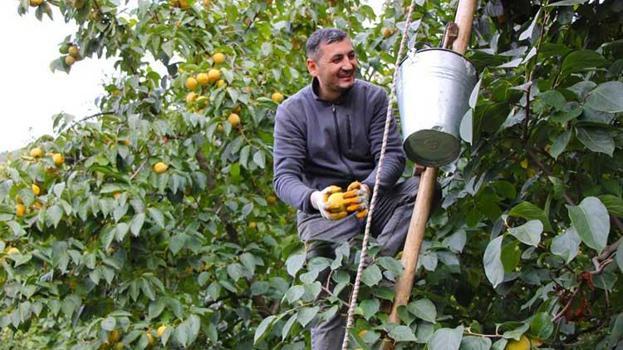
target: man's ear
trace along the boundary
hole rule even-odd
[[[316,77],[317,73],[317,66],[316,62],[312,59],[311,58],[307,58],[307,67],[308,71],[312,77]]]

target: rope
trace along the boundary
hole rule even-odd
[[[374,211],[378,195],[379,186],[384,158],[386,150],[389,132],[389,128],[392,120],[392,107],[396,99],[396,83],[399,65],[405,45],[407,36],[407,32],[410,25],[411,18],[415,5],[415,0],[412,0],[407,16],[405,25],[403,31],[395,66],[386,116],[381,153],[378,164],[378,169],[375,178],[375,183],[368,213],[360,257],[354,286],[349,305],[345,335],[343,341],[342,350],[347,350],[349,345],[349,331],[353,326],[355,309],[361,282],[361,277],[364,267],[364,262],[367,257],[367,250],[372,219],[372,215]]]

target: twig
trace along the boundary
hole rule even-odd
[[[573,293],[561,311],[560,311],[554,316],[553,321],[555,322],[559,320],[569,308],[573,302],[575,297],[581,288],[577,287]]]
[[[136,170],[130,177],[129,180],[131,181],[135,178],[146,163],[147,163],[148,159],[145,159]]]
[[[83,122],[100,116],[107,115],[112,115],[116,113],[110,111],[108,112],[102,112],[91,115],[83,118],[73,123],[67,130],[71,129],[77,125]]]
[[[473,332],[471,329],[471,327],[467,327],[464,332],[465,334],[483,337],[492,338],[497,338],[502,337],[502,335],[497,333],[497,331],[496,330],[496,334],[484,334]]]

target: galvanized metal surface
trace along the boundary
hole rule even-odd
[[[401,120],[403,139],[403,146],[408,158],[422,165],[438,167],[454,161],[460,153],[460,142],[459,129],[462,118],[469,109],[469,98],[478,80],[477,72],[473,64],[457,53],[446,49],[427,49],[414,52],[410,52],[407,58],[400,64],[396,90]]]

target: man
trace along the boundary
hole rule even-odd
[[[277,194],[283,201],[297,208],[297,228],[300,238],[305,242],[307,259],[316,256],[333,257],[335,248],[363,232],[380,156],[387,108],[387,95],[382,88],[355,78],[357,62],[351,41],[344,31],[333,29],[320,29],[312,34],[307,42],[307,68],[313,78],[311,83],[279,106],[277,110],[274,133],[274,187]],[[381,247],[381,254],[394,255],[404,243],[419,181],[418,176],[396,184],[404,170],[405,158],[396,124],[392,122],[379,185],[379,195],[373,216],[371,232]],[[339,314],[329,320],[312,326],[312,349],[341,349],[345,323],[344,315]],[[329,204],[327,200],[330,195],[344,190],[345,206]],[[327,273],[320,277],[326,279]]]

